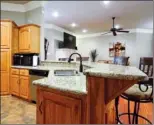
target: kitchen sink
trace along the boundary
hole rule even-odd
[[[57,76],[76,76],[80,75],[79,72],[80,71],[74,70],[54,70],[54,75]]]

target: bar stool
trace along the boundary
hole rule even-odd
[[[149,76],[149,80],[147,81],[143,81],[137,82],[139,83],[132,86],[132,87],[125,91],[125,92],[115,99],[116,117],[117,123],[123,124],[120,119],[121,115],[122,116],[128,115],[128,118],[129,124],[138,124],[138,118],[144,119],[146,121],[150,124],[152,124],[150,120],[149,120],[143,116],[139,115],[140,102],[141,103],[152,103],[153,101],[153,96],[152,98],[153,92],[153,77],[152,79],[153,73],[153,58],[151,57],[142,57],[141,59],[140,57],[140,62],[139,69],[141,70]],[[119,97],[123,97],[122,98],[127,100],[128,102],[128,112],[126,113],[122,113],[120,114],[118,113]],[[132,113],[130,113],[130,101],[134,102],[134,112]]]

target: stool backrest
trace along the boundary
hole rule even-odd
[[[141,57],[140,60],[139,69],[149,76],[150,77],[154,76],[153,75],[153,58],[151,57]]]
[[[129,57],[121,56],[115,56],[114,59],[113,63],[115,64],[127,66],[128,64]]]

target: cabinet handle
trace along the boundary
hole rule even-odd
[[[20,80],[18,80],[18,84],[20,84]]]
[[[29,45],[29,50],[30,48],[30,43]]]
[[[42,104],[42,100],[41,103],[39,106],[39,110],[42,115],[42,109],[41,111]]]

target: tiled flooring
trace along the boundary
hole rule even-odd
[[[3,124],[36,124],[36,104],[31,103],[24,101],[21,99],[19,99],[13,96],[1,96],[1,119],[0,123]]]

